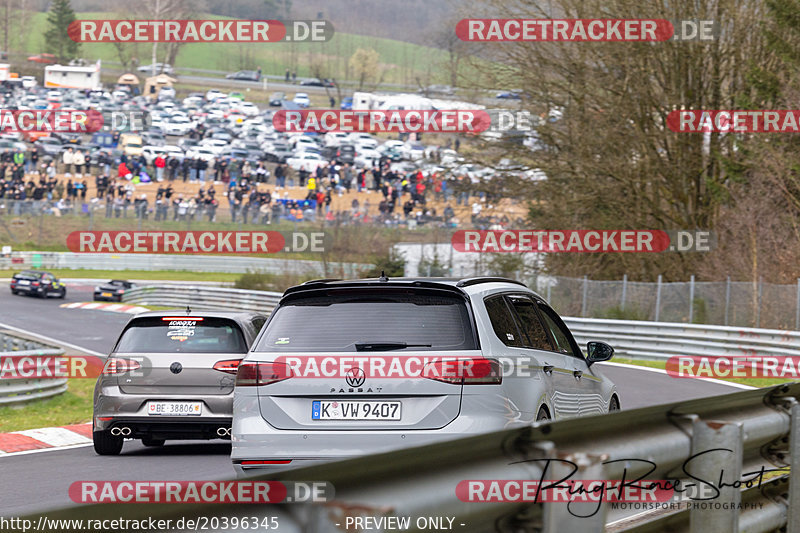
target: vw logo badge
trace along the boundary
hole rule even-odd
[[[351,387],[359,387],[363,385],[365,381],[365,374],[363,370],[358,367],[354,367],[347,371],[345,377],[347,384]]]
[[[174,374],[179,374],[182,370],[182,366],[179,362],[175,362],[170,365],[170,371]]]

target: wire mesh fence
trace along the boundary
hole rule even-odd
[[[696,281],[692,275],[687,282],[633,282],[626,279],[609,281],[566,277],[544,274],[542,256],[533,253],[520,254],[453,253],[451,243],[402,243],[395,246],[395,251],[406,260],[406,276],[502,276],[522,281],[539,292],[563,315],[577,317],[661,321],[778,329],[800,330],[800,279],[794,284],[775,284],[759,281]]]

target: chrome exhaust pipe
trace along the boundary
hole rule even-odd
[[[127,427],[122,427],[124,428],[120,428],[120,434],[123,436],[127,436],[131,434],[131,428]]]
[[[117,427],[113,427],[110,431],[111,435],[115,436],[119,436],[121,432],[121,428]]]
[[[217,435],[221,437],[230,436],[231,428],[227,428],[221,427],[217,429]]]

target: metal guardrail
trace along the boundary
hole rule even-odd
[[[106,504],[76,507],[46,513],[51,520],[83,517],[140,519],[146,517],[175,520],[196,517],[277,517],[281,531],[323,533],[359,530],[347,522],[348,517],[411,517],[410,532],[422,529],[415,520],[419,517],[452,517],[455,531],[573,533],[611,531],[716,533],[781,531],[800,533],[800,478],[790,478],[787,468],[800,462],[800,383],[741,392],[715,398],[684,401],[609,414],[535,425],[284,472],[256,479],[292,481],[327,481],[335,488],[334,500],[323,503],[295,503],[279,505],[146,505]],[[456,488],[465,480],[562,480],[680,480],[687,492],[673,495],[672,504],[642,511],[608,502],[548,503],[533,500],[494,502],[465,501]],[[387,531],[391,528],[377,527],[369,531]],[[765,476],[762,470],[780,469]]]
[[[373,265],[356,263],[328,263],[326,272],[326,266],[322,261],[234,256],[178,254],[116,254],[56,252],[13,252],[10,256],[0,257],[0,269],[21,269],[26,268],[61,269],[137,270],[146,271],[159,270],[205,272],[245,273],[249,271],[257,271],[271,273],[292,273],[323,277],[331,275],[349,277],[360,277],[360,272]]]
[[[222,309],[242,311],[251,311],[269,314],[276,305],[281,296],[279,292],[256,291],[227,288],[170,284],[158,284],[138,288],[127,291],[123,296],[123,301],[130,304],[143,305],[154,305],[174,307],[184,307],[188,306],[200,309]]]
[[[675,323],[596,319],[565,317],[565,321],[578,342],[583,346],[590,340],[602,340],[614,346],[616,355],[636,359],[663,360],[675,355],[702,356],[751,356],[755,355],[800,357],[800,331],[791,331]]]
[[[60,394],[67,390],[67,379],[63,378],[57,379],[27,379],[9,378],[0,380],[0,405],[7,405],[26,402],[32,400],[46,398]],[[4,332],[0,332],[0,365],[4,357],[11,356],[19,357],[26,356],[33,358],[59,356],[64,355],[64,350],[35,341],[15,336]]]

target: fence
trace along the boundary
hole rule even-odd
[[[363,529],[352,526],[354,518],[410,517],[413,526],[406,529],[420,531],[419,517],[452,517],[453,529],[467,531],[523,532],[686,531],[693,533],[767,532],[782,529],[788,533],[800,533],[800,478],[790,476],[787,469],[800,463],[800,383],[723,395],[712,402],[701,399],[518,428],[284,472],[257,478],[261,480],[326,481],[334,487],[335,498],[324,503],[294,503],[282,505],[159,505],[97,504],[47,512],[47,519],[108,518],[123,516],[130,520],[156,518],[173,520],[206,517],[275,517],[282,531],[322,533]],[[562,480],[679,480],[684,493],[671,492],[673,506],[631,506],[591,500],[583,503],[544,503],[531,497],[525,501],[464,501],[470,492],[460,489],[469,480]],[[494,492],[501,499],[521,492]],[[24,517],[38,524],[38,516]],[[390,530],[377,525],[375,531]]]
[[[360,263],[324,263],[320,261],[270,258],[258,258],[242,256],[211,256],[187,254],[183,255],[171,254],[119,254],[52,252],[13,252],[6,256],[0,256],[0,269],[41,268],[46,269],[138,270],[143,271],[160,270],[206,272],[244,273],[250,271],[307,275],[322,277],[333,275],[348,277],[360,277],[360,272],[373,266]]]
[[[160,284],[136,288],[125,292],[123,301],[130,304],[184,307],[188,306],[199,309],[227,309],[241,311],[251,311],[265,313],[271,312],[281,297],[281,293],[262,291],[250,291],[246,290],[197,286]]]
[[[67,390],[67,379],[24,379],[10,378],[8,379],[0,379],[0,405],[6,405],[26,402],[31,400],[45,398],[61,394]],[[35,341],[18,337],[4,332],[0,332],[0,361],[3,357],[12,356],[28,356],[35,359],[41,356],[59,356],[64,355],[64,350]]]
[[[697,282],[693,276],[686,282],[663,282],[660,276],[658,282],[632,282],[627,280],[605,281],[542,274],[544,266],[542,254],[497,254],[454,252],[451,243],[400,243],[394,246],[394,251],[406,259],[405,275],[410,277],[423,276],[510,276],[533,287],[562,314],[571,316],[711,324],[730,326],[800,330],[800,278],[796,284],[787,285],[766,283],[762,280],[743,282],[731,281]],[[501,272],[507,267],[497,255],[506,256],[514,261],[513,272]]]
[[[693,277],[687,282],[662,282],[660,277],[657,283],[622,281],[602,281],[554,276],[541,276],[530,286],[537,286],[538,290],[560,313],[572,316],[622,318],[671,322],[682,322],[763,328],[800,330],[800,278],[797,284],[786,285],[757,282],[735,282],[730,280],[715,282],[696,282]]]

